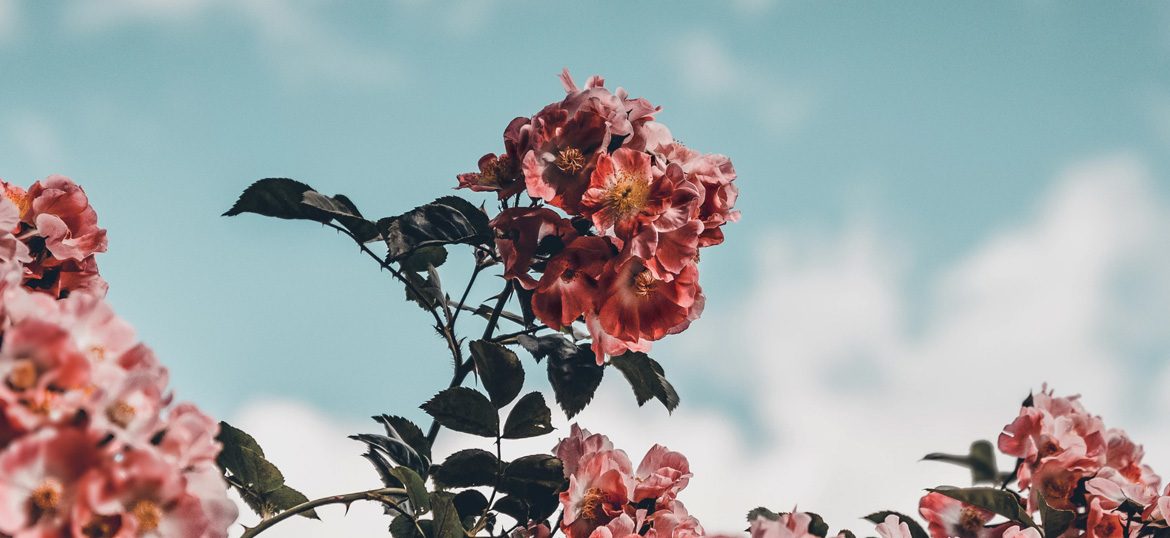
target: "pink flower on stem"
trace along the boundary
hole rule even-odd
[[[582,458],[593,453],[614,450],[613,444],[606,435],[600,434],[594,434],[587,430],[582,428],[576,423],[572,423],[570,430],[570,435],[559,442],[553,449],[553,454],[562,461],[564,473],[567,478],[575,473]]]
[[[560,494],[562,509],[562,529],[568,538],[587,538],[598,527],[607,524],[622,513],[630,499],[632,480],[631,462],[622,450],[604,450],[582,456],[574,473],[570,476],[568,489]]]
[[[87,432],[74,429],[58,429],[46,428],[18,439],[0,453],[0,533],[18,537],[49,536],[61,536],[68,526],[78,493],[78,481],[98,464],[102,455],[98,447],[99,439]]]
[[[687,485],[692,475],[690,471],[688,460],[683,454],[669,450],[664,446],[656,444],[646,454],[636,470],[634,491],[632,500],[637,503],[647,499],[657,499],[661,505],[669,505]]]
[[[88,475],[82,486],[83,499],[73,519],[73,527],[79,535],[93,535],[92,531],[117,531],[105,536],[116,537],[203,537],[210,525],[199,498],[187,491],[187,484],[179,469],[151,449],[127,451],[120,461],[101,472]]]
[[[928,523],[929,532],[933,538],[988,538],[991,534],[990,530],[984,526],[994,517],[994,513],[976,506],[967,504],[937,492],[931,492],[920,499],[919,512]]]

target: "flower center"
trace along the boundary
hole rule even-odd
[[[976,536],[983,523],[981,516],[977,508],[970,506],[965,506],[960,510],[958,525],[959,536],[966,537],[972,537]]]
[[[159,526],[163,515],[161,510],[157,504],[148,500],[141,500],[134,505],[130,512],[138,523],[138,528],[141,533],[150,532],[156,530]]]
[[[98,345],[92,345],[89,350],[94,359],[99,362],[105,360],[106,356],[106,350],[104,346]]]
[[[25,190],[15,186],[10,185],[5,187],[5,196],[16,205],[19,211],[20,218],[24,219],[30,208],[30,198]]]
[[[60,503],[63,489],[62,484],[53,478],[48,478],[38,487],[32,491],[30,498],[33,505],[38,509],[42,511],[47,511],[55,509]]]
[[[82,534],[88,538],[112,538],[120,527],[120,519],[116,516],[98,516],[81,529]]]
[[[581,171],[585,165],[585,161],[584,156],[580,150],[572,147],[568,147],[559,151],[553,164],[562,171],[571,174],[575,174]]]
[[[122,428],[126,428],[136,416],[136,410],[133,406],[122,400],[120,400],[108,407],[106,412],[107,418],[116,425]]]
[[[14,390],[21,391],[33,388],[36,384],[39,377],[35,363],[28,359],[17,359],[14,364],[8,376],[8,383]]]
[[[590,523],[594,523],[599,521],[605,516],[604,507],[606,496],[604,491],[599,488],[591,488],[586,491],[581,503],[580,518]]]
[[[645,297],[651,294],[655,289],[659,281],[651,274],[649,270],[643,270],[634,278],[634,289],[636,294],[641,297]]]
[[[647,204],[649,193],[649,186],[644,175],[622,171],[612,176],[608,187],[605,193],[605,205],[616,220],[623,220],[639,213]]]
[[[574,269],[568,268],[570,269],[565,269],[561,275],[561,279],[565,282],[570,282],[574,280],[577,274],[577,273]]]

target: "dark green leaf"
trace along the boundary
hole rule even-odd
[[[287,178],[266,178],[253,183],[242,193],[237,201],[223,216],[233,216],[248,212],[276,218],[311,220],[319,222],[328,222],[332,217],[324,211],[302,203],[305,192],[313,192],[312,188],[303,183]]]
[[[940,453],[932,453],[925,456],[924,460],[945,462],[961,466],[970,469],[973,483],[996,483],[1000,477],[995,458],[994,450],[990,442],[983,440],[972,443],[968,455],[956,455]]]
[[[373,465],[382,482],[385,487],[402,487],[403,485],[400,480],[393,476],[390,472],[394,467],[382,453],[372,448],[368,448],[361,456],[366,459]]]
[[[549,353],[549,383],[552,387],[552,393],[568,418],[572,418],[589,404],[601,383],[601,378],[605,373],[605,367],[598,364],[589,344],[576,346],[563,337],[555,337],[570,345],[561,347]]]
[[[810,512],[805,513],[810,516],[811,520],[808,527],[810,534],[823,538],[827,535],[829,528],[823,519],[823,517],[816,513]],[[921,537],[913,537],[917,538]]]
[[[465,528],[471,528],[480,515],[488,508],[488,500],[481,492],[474,490],[465,490],[455,495],[453,503]]]
[[[452,454],[443,464],[436,467],[433,476],[436,485],[444,488],[490,486],[496,483],[498,474],[502,470],[503,464],[490,452],[480,449],[465,449]]]
[[[421,247],[400,261],[400,265],[403,271],[422,272],[427,271],[429,267],[440,267],[447,259],[448,253],[445,247],[440,245],[435,246]]]
[[[839,534],[840,538],[856,538],[856,535],[851,531],[847,529],[842,529],[844,530],[839,531]]]
[[[521,457],[508,464],[505,468],[502,481],[499,488],[504,493],[520,495],[525,498],[532,498],[544,493],[558,491],[564,482],[563,465],[558,458],[545,454],[538,454]]]
[[[455,431],[486,437],[497,437],[499,428],[499,419],[496,410],[486,396],[474,390],[464,387],[452,387],[442,391],[420,407],[443,426]]]
[[[469,346],[476,370],[482,382],[490,397],[491,403],[498,408],[502,407],[514,400],[522,388],[524,380],[524,372],[519,360],[514,352],[498,344],[482,340],[475,340],[470,342]]]
[[[374,434],[358,434],[349,436],[349,438],[366,443],[371,449],[386,455],[397,464],[409,467],[418,474],[423,475],[427,472],[429,465],[416,453],[414,449],[399,438]]]
[[[415,514],[420,514],[430,510],[430,499],[424,482],[419,475],[409,468],[404,466],[399,466],[389,472],[402,483],[407,491],[407,495]]]
[[[410,287],[404,284],[407,300],[417,303],[425,310],[430,310],[436,306],[442,304],[445,298],[440,285],[437,281],[433,279],[429,270],[426,279],[415,272],[406,271],[401,273],[404,279],[411,283]],[[416,289],[418,293],[414,293]]]
[[[398,216],[379,220],[376,225],[378,230],[387,243],[389,260],[396,261],[408,255],[416,249],[427,246],[456,243],[475,244],[485,244],[493,238],[486,214],[465,200],[454,196],[447,196]]]
[[[288,486],[280,486],[274,490],[263,493],[248,489],[237,487],[241,499],[258,515],[263,519],[267,519],[293,507],[308,501],[307,497],[298,491]],[[310,519],[319,519],[318,515],[314,509],[297,514]]]
[[[1039,510],[1042,521],[1044,536],[1054,538],[1061,536],[1072,524],[1076,516],[1074,512],[1066,510],[1056,509],[1049,506],[1046,501],[1043,495],[1038,495],[1039,501]]]
[[[310,189],[304,193],[302,203],[327,214],[350,232],[359,243],[364,243],[375,240],[380,237],[374,223],[365,219],[352,201],[344,195],[337,195],[333,197],[329,197]]]
[[[238,486],[260,494],[272,492],[284,485],[284,477],[275,465],[267,461],[261,448],[251,436],[225,422],[221,422],[217,440],[224,446],[216,460],[221,468],[229,472]]]
[[[679,397],[672,385],[666,380],[663,369],[659,363],[642,352],[628,352],[620,356],[610,358],[610,362],[621,371],[633,388],[639,407],[652,398],[658,399],[669,411],[673,411],[679,404]]]
[[[546,404],[543,396],[538,392],[532,392],[520,399],[510,412],[505,422],[502,438],[519,439],[543,435],[553,431],[551,420],[551,412]]]
[[[780,515],[772,511],[765,507],[758,507],[748,512],[747,517],[747,522],[753,522],[759,517],[763,517],[769,520],[776,521]]]
[[[432,497],[433,527],[431,538],[465,538],[465,532],[457,510],[454,504],[454,495],[448,492],[440,491],[434,493]]]
[[[506,495],[496,501],[492,508],[496,512],[507,515],[517,521],[526,523],[531,520],[529,503],[518,496]]]
[[[987,487],[959,488],[947,486],[940,487],[928,490],[942,494],[957,500],[983,508],[1008,519],[1023,526],[1032,527],[1036,526],[1022,505],[1019,497],[1010,491]]]
[[[392,521],[389,528],[391,534],[393,538],[426,538],[419,530],[412,519],[406,515],[398,515]]]
[[[876,524],[883,523],[889,515],[897,516],[902,523],[906,523],[910,531],[912,538],[930,538],[930,535],[923,529],[919,523],[912,518],[901,513],[893,511],[881,511],[869,515],[863,518]]]
[[[429,442],[419,427],[407,419],[397,416],[383,414],[383,415],[371,418],[383,425],[388,437],[398,439],[404,443],[422,460],[418,468],[407,462],[401,461],[397,463],[413,468],[421,477],[426,478],[431,460],[431,451]]]

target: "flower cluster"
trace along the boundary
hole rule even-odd
[[[573,424],[569,437],[560,441],[553,451],[563,464],[568,488],[559,494],[562,509],[561,528],[567,538],[625,538],[644,535],[649,538],[698,538],[705,534],[698,520],[689,514],[677,496],[687,485],[691,476],[688,460],[681,454],[656,445],[649,450],[635,470],[626,452],[615,448],[606,436],[589,432]],[[538,537],[548,531],[538,525],[524,534]]]
[[[817,518],[814,514],[795,511],[794,512],[772,515],[757,515],[750,523],[749,531],[752,538],[825,538],[826,532],[813,530],[813,525]],[[913,534],[908,523],[895,514],[890,514],[875,525],[875,530],[880,538],[913,538]],[[1041,538],[1041,534],[1034,528],[1021,528],[1018,524],[1007,523],[998,528],[997,538]],[[834,538],[854,538],[853,534],[848,531],[840,531]],[[945,534],[950,537],[962,537],[967,536],[962,534]]]
[[[1046,387],[1026,401],[1019,414],[998,437],[998,448],[1005,454],[1017,458],[1016,478],[1020,491],[1025,493],[1025,508],[1029,514],[1042,514],[1047,508],[1072,512],[1077,522],[1069,531],[1070,535],[1092,538],[1119,538],[1138,531],[1144,525],[1166,525],[1166,510],[1159,510],[1159,506],[1170,506],[1170,497],[1159,497],[1160,477],[1142,462],[1144,451],[1121,430],[1106,428],[1101,418],[1087,413],[1077,396],[1056,398]],[[921,499],[919,512],[928,521],[931,537],[999,538],[1009,524],[987,525],[996,516],[992,511],[966,503],[933,491]]]
[[[105,249],[105,236],[83,190],[66,177],[53,176],[25,190],[3,183],[6,195],[0,199],[0,428],[0,536],[74,536],[107,537],[154,536],[223,537],[238,512],[226,495],[226,485],[216,463],[218,424],[191,404],[171,405],[166,371],[149,348],[136,340],[131,326],[116,316],[104,299],[105,286],[92,256]]]
[[[640,98],[630,98],[624,90],[609,91],[600,77],[589,77],[584,88],[577,87],[566,70],[561,76],[568,96],[532,116],[515,118],[504,131],[505,153],[485,155],[479,162],[479,172],[459,175],[459,187],[497,193],[504,209],[491,223],[496,232],[496,248],[504,264],[504,275],[532,292],[532,312],[547,326],[559,330],[581,319],[587,328],[599,363],[608,355],[648,350],[651,342],[686,329],[701,314],[705,300],[698,282],[699,249],[723,242],[722,225],[740,217],[734,206],[738,193],[733,166],[727,156],[697,153],[673,139],[668,129],[653,117],[661,109]],[[530,205],[518,203],[523,192],[533,201]]]

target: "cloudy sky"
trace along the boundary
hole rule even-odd
[[[693,148],[730,155],[740,175],[742,222],[728,228],[728,243],[703,255],[702,278],[709,305],[702,321],[654,349],[684,399],[672,417],[653,405],[637,410],[620,376],[607,376],[596,404],[578,419],[586,428],[607,433],[637,459],[655,441],[690,455],[696,477],[682,499],[710,530],[741,530],[743,512],[757,505],[818,511],[836,528],[865,526],[857,517],[882,508],[913,512],[921,488],[964,480],[962,471],[917,461],[929,451],[962,451],[973,439],[994,438],[1029,390],[1048,382],[1060,393],[1082,393],[1089,407],[1146,444],[1149,462],[1170,475],[1170,193],[1170,9],[1155,3],[1095,5],[1036,1],[991,4],[774,2],[770,0],[575,5],[529,1],[275,2],[260,0],[116,0],[70,3],[0,0],[0,178],[23,184],[56,172],[83,183],[110,232],[110,251],[101,260],[115,306],[170,365],[177,394],[254,433],[293,483],[313,497],[377,485],[346,434],[371,429],[368,415],[392,411],[423,421],[416,407],[448,379],[448,362],[418,308],[402,304],[400,290],[341,238],[312,224],[219,217],[248,182],[283,175],[353,197],[368,215],[392,215],[448,192],[455,176],[498,147],[503,126],[562,95],[555,75],[566,66],[580,78],[593,73],[665,107],[660,119]],[[387,523],[371,507],[355,507],[349,516],[291,525],[276,536],[377,535]],[[443,433],[440,452],[471,441]],[[509,448],[514,453],[549,448],[542,440]],[[528,387],[548,389],[534,368]],[[446,281],[458,282],[464,272],[452,266]]]

